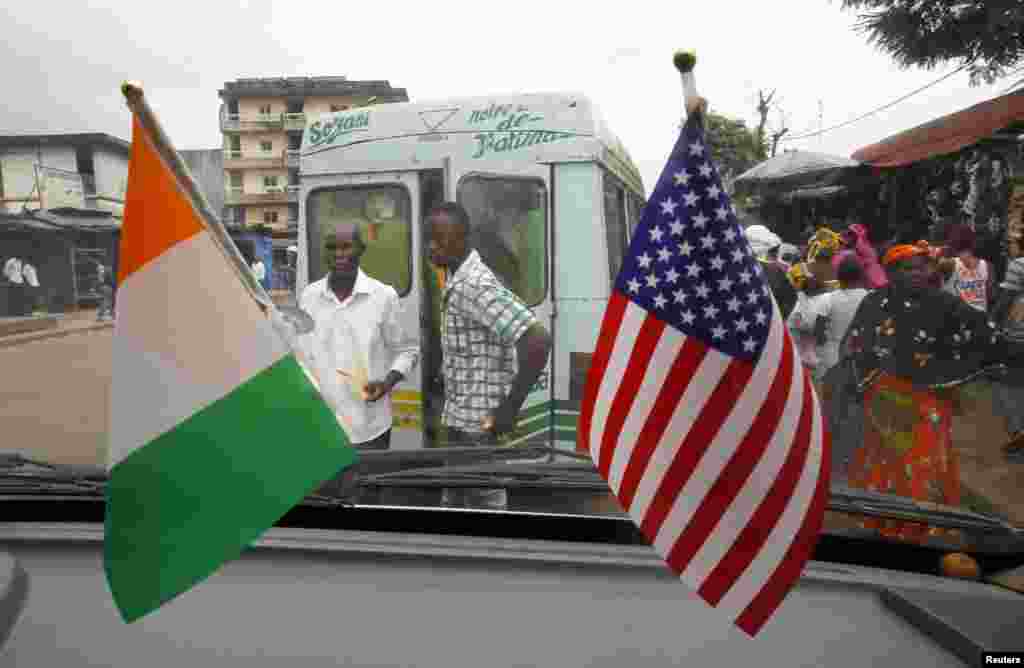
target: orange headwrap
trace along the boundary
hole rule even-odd
[[[922,240],[914,244],[907,244],[897,245],[889,249],[883,259],[882,264],[886,266],[919,255],[930,255],[932,250],[927,241]]]

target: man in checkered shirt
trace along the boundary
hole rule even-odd
[[[458,203],[444,203],[433,208],[427,219],[430,235],[429,251],[431,262],[445,269],[446,277],[442,297],[442,345],[445,400],[442,422],[448,428],[449,442],[470,444],[494,439],[515,429],[518,414],[530,390],[547,364],[551,343],[548,332],[516,295],[502,284],[469,243],[470,222],[466,210]]]

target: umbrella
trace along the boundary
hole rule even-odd
[[[736,183],[750,183],[779,180],[818,174],[823,175],[829,172],[858,167],[860,163],[845,157],[806,151],[790,151],[778,155],[760,163],[742,174],[735,179]]]

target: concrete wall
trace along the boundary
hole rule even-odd
[[[129,159],[128,155],[102,148],[96,148],[93,152],[93,159],[96,182],[96,195],[123,200],[126,191]]]
[[[124,199],[127,186],[128,164],[128,155],[102,148],[96,148],[93,152],[93,164],[96,182],[96,196],[106,199],[94,199],[94,208],[112,211],[115,216],[121,216],[123,212]]]
[[[223,209],[225,201],[225,175],[223,167],[223,151],[219,149],[204,149],[198,150],[179,151],[194,178],[199,184],[200,188],[216,214],[220,215]]]
[[[62,147],[49,146],[31,147],[0,147],[0,170],[2,170],[3,190],[2,196],[4,200],[15,198],[38,197],[38,193],[33,192],[36,184],[35,165],[39,165],[73,172],[77,171],[76,151],[72,146]],[[4,208],[11,212],[19,211],[24,207],[24,202],[4,202]],[[38,208],[39,204],[37,199],[29,204],[29,208]]]

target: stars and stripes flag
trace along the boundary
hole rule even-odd
[[[829,490],[828,436],[821,407],[784,322],[712,163],[699,116],[690,115],[638,224],[603,318],[586,387],[579,431],[581,443],[621,504],[674,573],[746,633],[755,636],[797,580],[817,541]]]

